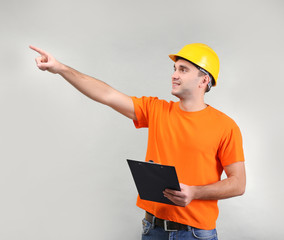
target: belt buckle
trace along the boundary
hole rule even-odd
[[[171,232],[175,231],[179,231],[175,229],[174,230],[172,229],[168,229],[168,224],[169,220],[164,220],[164,230],[167,231],[173,231]]]

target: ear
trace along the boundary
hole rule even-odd
[[[206,74],[204,74],[201,78],[200,84],[199,87],[202,88],[207,88],[207,86],[210,80],[209,76]]]

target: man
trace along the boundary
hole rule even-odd
[[[216,86],[219,70],[219,60],[217,54],[205,44],[196,43],[187,45],[180,50],[178,54],[169,55],[174,62],[174,72],[172,76],[172,94],[179,98],[179,102],[169,102],[153,97],[146,97],[138,98],[128,96],[114,89],[102,81],[83,74],[57,61],[53,56],[42,50],[32,46],[30,48],[42,55],[35,59],[39,69],[59,74],[85,95],[96,101],[111,107],[132,120],[137,128],[149,127],[148,147],[146,157],[146,161],[152,160],[157,163],[175,166],[181,187],[181,191],[165,189],[164,196],[177,205],[170,205],[142,200],[138,196],[137,205],[146,211],[143,227],[142,239],[217,239],[216,222],[218,215],[217,200],[242,195],[245,190],[246,179],[241,134],[239,128],[232,119],[204,102],[204,93],[210,91],[211,86]],[[222,170],[226,172],[227,178],[221,180]]]

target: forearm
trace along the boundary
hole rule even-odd
[[[117,91],[104,82],[97,79],[84,74],[74,69],[63,64],[61,64],[57,74],[59,74],[72,85],[81,92],[85,95],[94,100],[103,104],[109,105],[108,104],[108,99],[112,92]]]
[[[240,182],[236,177],[230,177],[232,178],[227,178],[225,179],[212,184],[201,186],[193,186],[194,195],[193,199],[206,200],[216,200],[229,198],[237,196],[244,194],[245,188],[245,183]]]
[[[125,94],[118,91],[102,81],[84,74],[72,68],[65,65],[61,64],[60,69],[59,67],[58,74],[59,74],[77,89],[85,95],[94,100],[98,102],[106,105],[112,108],[118,112],[131,119],[136,119],[133,102],[129,96]]]

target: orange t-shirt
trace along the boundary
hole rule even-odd
[[[146,157],[146,161],[152,160],[156,163],[175,166],[178,176],[179,182],[188,185],[204,185],[214,183],[220,180],[224,165],[225,166],[235,162],[244,161],[241,132],[234,121],[223,113],[209,106],[203,110],[195,112],[187,112],[180,109],[179,102],[169,102],[153,97],[144,97],[140,98],[132,97],[136,113],[137,121],[134,121],[136,128],[148,127],[148,144]],[[219,213],[217,204],[217,200],[193,200],[190,204],[185,207],[176,206],[149,201],[141,200],[138,195],[137,206],[151,213],[159,218],[181,223],[195,227],[208,230],[216,228],[216,221]]]

